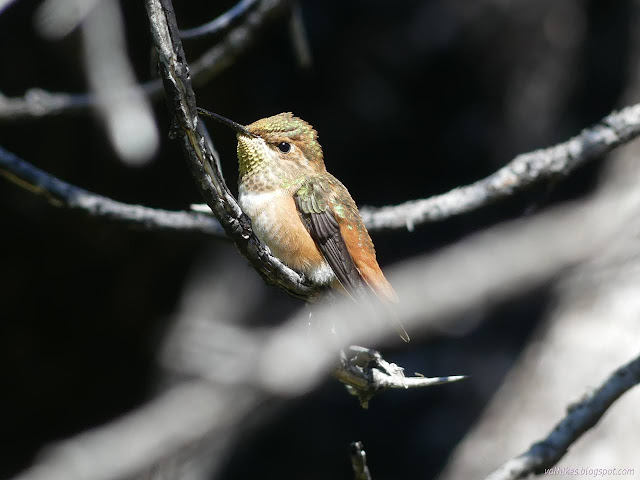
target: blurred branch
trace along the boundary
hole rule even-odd
[[[16,0],[0,0],[0,16],[4,11],[4,10],[11,6],[15,1]]]
[[[289,22],[289,32],[296,56],[298,67],[302,69],[309,69],[313,66],[313,61],[310,47],[308,42],[308,38],[302,14],[302,9],[298,0],[296,0],[292,6]]]
[[[88,93],[73,93],[51,92],[38,88],[32,88],[27,90],[23,97],[6,97],[0,93],[0,121],[34,120],[39,118],[61,114],[71,114],[80,112],[94,106],[96,102],[96,97]],[[152,90],[159,91],[157,87]],[[157,81],[156,85],[161,85]]]
[[[35,15],[35,25],[41,35],[48,39],[59,39],[69,34],[79,26],[92,11],[101,0],[45,0],[38,8]]]
[[[113,480],[132,477],[141,473],[150,467],[171,457],[186,447],[202,439],[213,431],[226,432],[228,428],[243,420],[256,404],[256,393],[246,389],[230,391],[224,388],[217,388],[204,381],[191,381],[172,388],[133,412],[105,426],[94,429],[60,442],[49,448],[35,465],[18,475],[14,480]],[[219,441],[226,441],[232,435],[228,433]]]
[[[368,408],[368,404],[372,397],[389,389],[400,389],[419,388],[455,382],[468,377],[462,376],[426,377],[422,376],[410,377],[405,377],[403,368],[388,362],[377,351],[358,346],[349,346],[348,353],[334,372],[334,376],[346,386],[349,393],[357,397],[362,408]]]
[[[568,407],[567,414],[554,428],[546,438],[532,445],[528,451],[515,458],[510,460],[487,477],[487,480],[514,480],[527,477],[532,474],[539,474],[552,467],[565,455],[572,444],[584,433],[595,425],[614,402],[627,391],[640,383],[640,356],[617,369],[596,391],[587,393],[584,398]]]
[[[469,185],[456,188],[446,193],[425,199],[409,201],[398,205],[375,208],[371,207],[364,207],[359,211],[369,230],[378,230],[407,229],[411,231],[416,226],[473,211],[508,197],[532,185],[555,178],[567,176],[579,166],[612,150],[636,138],[640,133],[640,103],[612,113],[593,126],[585,129],[578,135],[565,142],[552,147],[520,155],[492,175]]]
[[[52,205],[80,211],[92,217],[102,218],[134,225],[147,229],[180,231],[185,232],[198,232],[221,238],[226,237],[219,223],[212,216],[194,212],[178,211],[170,211],[123,203],[112,199],[80,188],[65,182],[41,170],[4,149],[0,146],[0,173],[15,184],[37,195],[44,196]]]
[[[277,17],[288,10],[288,0],[258,0],[256,8],[249,13],[244,22],[228,31],[222,40],[203,53],[201,57],[189,66],[195,83],[201,85],[233,63],[237,57],[252,45],[261,29],[273,19]],[[73,93],[51,92],[38,88],[28,89],[23,97],[7,97],[0,94],[0,121],[25,121],[63,114],[79,113],[96,106],[99,100],[96,96],[88,93]],[[157,78],[140,84],[138,88],[153,99],[159,98],[163,92],[162,82]],[[123,99],[136,94],[136,91],[122,91],[121,95]]]
[[[318,293],[317,287],[313,287],[305,278],[292,270],[271,254],[264,244],[252,232],[250,220],[242,211],[228,188],[210,145],[206,140],[204,128],[197,117],[195,98],[189,75],[189,71],[179,35],[171,0],[146,0],[146,6],[150,22],[153,41],[157,51],[161,74],[164,81],[169,112],[175,129],[173,134],[180,137],[189,166],[203,197],[218,219],[227,234],[234,242],[240,251],[269,284],[277,285],[296,297],[308,299]]]
[[[354,470],[354,480],[372,480],[367,464],[366,453],[364,449],[363,443],[358,441],[359,442],[354,442],[350,445],[351,451],[350,456],[353,472]]]
[[[183,40],[188,39],[201,38],[218,34],[225,30],[229,25],[247,12],[256,4],[258,0],[242,0],[224,13],[209,22],[200,26],[187,29],[180,30],[180,36]]]
[[[96,98],[97,111],[104,124],[110,141],[121,160],[130,165],[140,165],[149,161],[156,152],[159,142],[159,137],[150,102],[136,83],[135,75],[127,55],[122,14],[118,0],[100,0],[87,14],[81,28],[83,43],[84,65],[91,89]],[[121,92],[127,92],[124,96]]]

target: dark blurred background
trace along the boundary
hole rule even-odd
[[[270,23],[251,50],[197,91],[198,104],[245,124],[282,111],[292,111],[318,129],[328,170],[344,181],[359,205],[384,205],[432,195],[486,176],[517,154],[565,140],[621,105],[635,60],[632,31],[637,26],[638,4],[631,1],[525,0],[514,2],[493,0],[351,1],[300,2],[314,65],[309,69],[299,68],[285,16]],[[200,235],[138,231],[57,208],[0,177],[1,260],[0,393],[0,477],[7,477],[28,465],[41,448],[51,442],[105,422],[137,407],[152,393],[158,377],[156,356],[188,277],[205,255],[238,255],[230,244]],[[549,293],[544,288],[463,321],[459,330],[384,353],[391,360],[426,375],[471,374],[471,381],[424,391],[392,392],[376,398],[366,412],[332,379],[312,394],[295,401],[242,443],[227,462],[224,478],[288,479],[350,479],[347,444],[361,439],[367,449],[374,478],[432,478],[486,404],[546,308]],[[90,112],[0,125],[0,145],[68,182],[121,201],[178,210],[200,200],[177,143],[168,139],[168,117],[162,100],[154,108],[163,138],[160,153],[147,167],[131,168],[118,161],[99,120]],[[19,0],[0,16],[0,39],[3,45],[0,91],[8,97],[21,96],[29,88],[75,92],[86,91],[79,33],[56,42],[44,41],[34,29],[33,14],[40,1]],[[521,216],[587,193],[597,181],[600,162],[595,162],[559,184],[536,188],[497,205],[410,232],[376,233],[373,237],[382,266],[449,244],[468,234],[505,219]],[[123,2],[130,56],[140,81],[154,76],[148,25],[143,2]],[[258,312],[246,322],[276,324],[301,305],[274,288],[265,289]],[[235,2],[174,2],[180,27],[196,26],[220,14]],[[210,125],[229,185],[236,189],[235,137],[228,130]],[[185,41],[186,56],[193,60],[218,39]]]

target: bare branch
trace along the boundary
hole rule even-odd
[[[190,66],[194,82],[199,85],[204,84],[210,79],[232,64],[235,59],[252,45],[261,29],[273,19],[278,17],[288,9],[288,0],[258,0],[256,7],[247,16],[244,22],[228,31],[224,39],[209,49]],[[27,91],[23,97],[7,97],[0,94],[0,121],[24,121],[64,114],[77,114],[96,106],[98,102],[97,97],[88,93],[49,92],[39,88],[32,88]],[[163,91],[162,80],[156,79],[141,83],[139,88],[154,100],[160,98]],[[137,94],[136,91],[121,92],[122,98]]]
[[[205,139],[204,128],[199,122],[196,110],[195,98],[183,49],[178,33],[178,29],[170,0],[147,0],[146,5],[151,25],[152,38],[158,54],[159,64],[167,95],[167,104],[176,129],[173,134],[180,135],[189,166],[203,197],[218,219],[229,237],[234,241],[239,250],[252,264],[263,277],[267,283],[279,286],[292,295],[305,299],[309,299],[318,293],[318,289],[310,284],[304,277],[292,270],[271,254],[265,245],[253,234],[250,221],[240,208],[237,202],[227,187],[210,145]]]
[[[532,445],[528,451],[509,461],[488,476],[486,480],[514,480],[527,477],[531,474],[539,474],[555,465],[567,452],[570,446],[584,433],[597,424],[600,419],[611,405],[623,394],[630,389],[640,383],[640,355],[612,373],[607,380],[594,391],[586,394],[584,398],[568,407],[567,414],[554,428],[546,438]]]
[[[348,354],[334,372],[334,376],[345,385],[349,393],[357,397],[362,408],[368,408],[368,404],[372,397],[389,389],[403,389],[427,387],[460,381],[468,377],[463,376],[426,377],[422,376],[405,377],[403,368],[386,361],[378,351],[358,346],[349,346]]]
[[[368,230],[407,229],[411,231],[417,226],[473,211],[510,196],[534,184],[568,175],[581,165],[608,152],[636,138],[640,133],[640,103],[612,113],[593,126],[585,129],[577,136],[565,142],[552,147],[520,155],[492,175],[469,185],[456,188],[446,193],[425,199],[409,201],[399,205],[376,208],[372,207],[363,207],[360,212]]]
[[[170,211],[142,206],[123,203],[112,199],[83,189],[65,182],[39,169],[8,151],[0,147],[0,173],[15,184],[35,194],[45,197],[52,205],[80,211],[92,217],[102,218],[133,225],[147,229],[192,232],[197,232],[220,238],[227,238],[219,223],[210,215],[193,212],[181,211]]]
[[[358,441],[359,442],[354,442],[350,445],[351,451],[350,456],[353,472],[354,470],[354,480],[372,480],[367,464],[366,453],[364,449],[363,443]]]

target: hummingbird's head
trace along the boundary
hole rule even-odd
[[[293,176],[325,172],[322,149],[317,139],[317,133],[310,124],[288,112],[261,119],[245,127],[216,114],[199,109],[199,113],[203,113],[212,117],[236,130],[238,142],[237,151],[241,178],[267,168],[285,172]]]

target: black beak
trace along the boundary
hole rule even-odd
[[[205,116],[210,117],[225,125],[238,132],[244,135],[251,137],[256,137],[256,135],[248,131],[244,126],[237,123],[227,118],[199,107],[197,107],[198,114]]]

